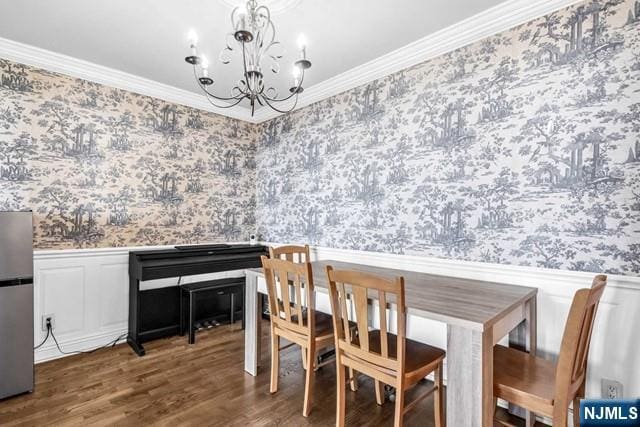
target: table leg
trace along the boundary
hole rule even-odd
[[[257,276],[248,271],[246,275],[245,296],[245,307],[246,311],[245,320],[245,371],[254,376],[257,376],[260,358],[261,318],[260,314],[261,308],[259,294],[257,290]]]
[[[537,296],[534,296],[525,303],[525,319],[513,331],[509,333],[509,346],[523,351],[527,351],[535,356],[537,349]],[[529,427],[535,425],[535,413],[523,409],[509,403],[509,412],[525,419],[525,426]]]
[[[493,339],[491,330],[483,332],[448,324],[447,331],[447,354],[446,363],[447,375],[446,400],[447,404],[446,417],[448,426],[474,427],[479,426],[487,427],[492,426],[493,406],[492,392],[493,386]]]
[[[241,329],[244,330],[245,328],[245,316],[246,312],[245,303],[244,292],[245,294],[244,287],[240,287],[240,294],[242,313],[242,318]]]
[[[536,355],[537,351],[537,298],[535,295],[527,302],[526,307],[525,333],[526,339],[527,349],[530,354]],[[535,423],[535,413],[526,410],[525,417],[525,427],[533,427]]]

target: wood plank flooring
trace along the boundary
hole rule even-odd
[[[125,344],[91,354],[74,356],[36,365],[36,392],[0,401],[0,426],[99,425],[136,426],[144,425],[177,426],[335,426],[335,368],[327,365],[316,375],[316,398],[311,416],[307,419],[301,416],[304,380],[300,351],[293,347],[282,352],[279,392],[273,395],[269,394],[269,356],[265,355],[260,373],[255,379],[243,371],[243,334],[239,322],[231,326],[225,326],[199,333],[195,345],[189,346],[183,336],[146,343],[147,355],[139,359]],[[376,404],[372,381],[362,376],[358,393],[347,392],[347,424],[355,426],[377,426],[392,425],[394,406],[389,401],[381,407]],[[433,426],[433,402],[429,397],[405,418],[408,426]],[[265,324],[264,347],[268,348],[268,328]]]

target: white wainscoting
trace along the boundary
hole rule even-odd
[[[579,288],[590,287],[594,274],[589,273],[451,260],[405,255],[398,255],[317,247],[312,249],[312,258],[326,260],[330,259],[437,274],[491,281],[539,288],[538,301],[538,354],[550,359],[557,357],[564,327],[573,295]],[[640,323],[640,277],[610,275],[607,288],[602,299],[594,328],[590,352],[587,388],[586,392],[588,397],[601,397],[600,378],[615,379],[623,384],[625,396],[634,397],[640,396],[640,342],[638,330]],[[409,318],[408,336],[446,349],[446,326],[438,322],[417,318]]]
[[[37,251],[35,255],[35,340],[38,344],[45,336],[40,327],[42,314],[55,314],[55,333],[64,351],[87,350],[111,341],[127,331],[128,283],[128,251],[133,248],[99,249],[51,251]],[[538,346],[540,354],[550,358],[556,357],[559,349],[562,333],[572,296],[577,289],[590,285],[593,274],[587,273],[440,259],[406,255],[397,255],[316,247],[312,249],[313,259],[334,259],[402,269],[536,287],[540,289],[538,300]],[[624,396],[640,396],[640,341],[637,327],[640,323],[640,277],[610,276],[595,325],[590,355],[587,394],[593,397],[600,396],[600,378],[607,378],[619,381],[624,384]],[[446,328],[441,323],[411,318],[408,330],[409,336],[446,348]],[[46,345],[36,351],[36,362],[62,357],[50,340]],[[175,283],[174,279],[146,282],[143,287],[155,287]],[[244,274],[240,271],[206,276],[213,277],[237,276]],[[182,279],[186,282],[203,279],[196,276]]]
[[[39,344],[45,337],[47,332],[41,330],[42,316],[54,314],[54,332],[63,351],[68,352],[89,350],[107,344],[124,335],[128,329],[128,293],[129,289],[128,256],[130,250],[167,249],[173,246],[119,248],[43,251],[35,251],[34,256],[34,343]],[[37,363],[66,356],[59,352],[51,337],[43,346],[35,351],[35,359]],[[182,279],[182,283],[226,277],[243,277],[244,270],[186,277]],[[177,278],[148,281],[141,283],[141,288],[145,289],[176,285]]]

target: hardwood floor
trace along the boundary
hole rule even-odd
[[[247,426],[335,426],[335,370],[333,365],[324,367],[317,373],[314,407],[309,419],[302,417],[304,378],[299,349],[293,347],[282,352],[279,392],[269,395],[269,356],[265,355],[259,376],[254,378],[243,371],[243,334],[239,322],[232,326],[225,326],[199,333],[196,344],[189,347],[186,337],[176,337],[146,343],[147,355],[140,358],[125,344],[91,354],[74,356],[36,365],[36,391],[32,393],[0,401],[0,426],[99,425],[138,426],[142,425]],[[382,408],[376,404],[372,381],[362,376],[358,393],[347,392],[347,426],[375,426],[392,425],[394,406],[388,400]],[[433,404],[430,397],[422,402],[404,418],[408,426],[433,426]],[[264,326],[263,348],[268,349],[268,326]]]

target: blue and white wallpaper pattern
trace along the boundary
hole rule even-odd
[[[578,4],[390,76],[310,106],[265,124],[257,150],[258,197],[256,218],[261,238],[267,241],[304,242],[331,247],[585,271],[640,275],[640,1],[596,0]]]
[[[61,75],[0,59],[0,210],[30,209],[34,211],[35,247],[39,249],[62,249],[119,246],[138,246],[204,242],[246,240],[255,229],[255,144],[258,130],[250,124],[86,81]]]

